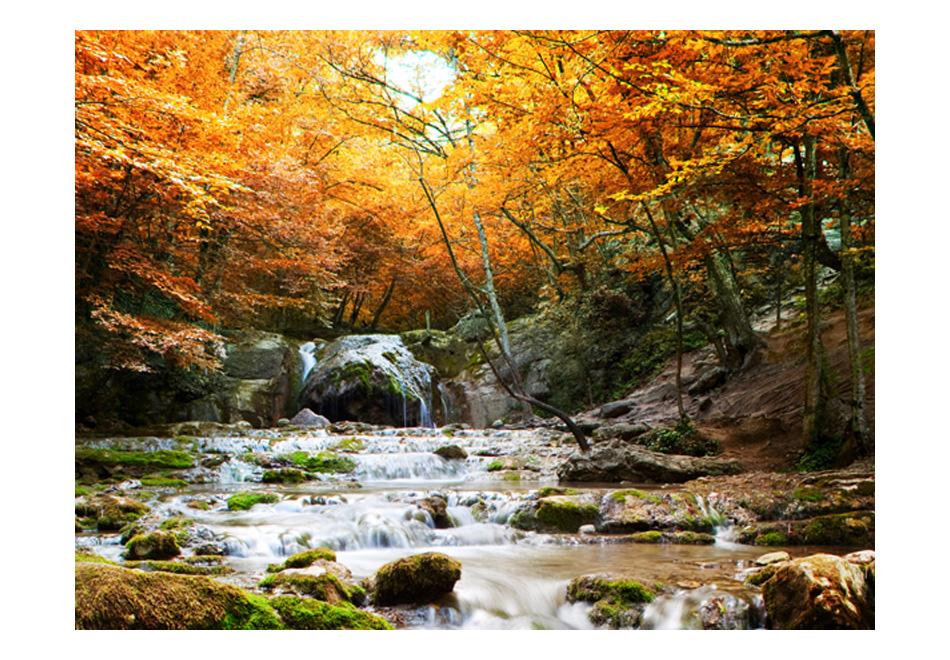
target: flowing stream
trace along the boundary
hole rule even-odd
[[[514,432],[456,431],[451,439],[437,429],[398,429],[343,437],[320,430],[289,437],[193,438],[191,450],[223,458],[215,468],[195,468],[188,477],[199,483],[184,488],[163,490],[150,504],[158,517],[188,517],[224,543],[228,563],[237,571],[226,580],[251,589],[266,573],[266,568],[305,548],[330,547],[358,581],[373,574],[381,566],[398,558],[427,551],[443,552],[462,562],[462,576],[452,595],[431,606],[417,609],[404,624],[408,627],[460,629],[592,629],[587,614],[591,605],[566,603],[566,587],[572,578],[589,573],[626,573],[646,584],[676,585],[677,594],[660,596],[644,613],[643,628],[680,628],[693,626],[697,610],[714,602],[724,615],[743,618],[725,627],[761,628],[761,597],[734,579],[763,549],[730,543],[727,529],[722,529],[714,546],[618,543],[603,535],[525,533],[506,524],[510,516],[541,488],[557,484],[542,469],[540,480],[508,480],[488,468],[499,453],[522,440]],[[293,485],[261,484],[262,458],[332,449],[344,442],[362,449],[349,455],[357,465],[351,473]],[[229,511],[225,499],[236,491],[278,492],[279,503],[259,504],[246,511]],[[123,549],[116,534],[79,534],[77,544],[88,545],[108,558],[118,559]],[[175,448],[176,441],[150,438],[91,442],[87,446],[147,450]],[[431,514],[418,504],[435,495],[444,499],[452,527],[437,528]],[[554,461],[569,449],[530,435],[537,445],[528,452]],[[465,460],[446,460],[431,452],[446,444],[458,444],[469,453]]]

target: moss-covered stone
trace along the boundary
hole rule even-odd
[[[314,548],[291,555],[281,565],[269,565],[268,572],[274,572],[289,568],[304,568],[313,565],[317,560],[336,561],[336,553],[331,549],[319,547],[321,548]]]
[[[290,461],[296,465],[312,472],[329,473],[345,473],[352,472],[356,466],[356,462],[347,456],[342,456],[330,451],[323,451],[313,454],[303,451],[297,451],[290,455]]]
[[[183,451],[169,450],[161,450],[145,452],[141,451],[127,451],[107,449],[77,448],[75,452],[75,461],[77,473],[89,468],[99,470],[102,476],[114,473],[115,469],[121,466],[125,473],[139,476],[158,470],[180,470],[189,468],[194,466],[194,458],[188,453]]]
[[[446,445],[435,450],[433,453],[441,457],[446,460],[464,460],[467,458],[467,454],[464,449],[456,445]]]
[[[572,602],[584,601],[595,605],[587,615],[593,624],[617,629],[638,627],[645,606],[654,600],[656,594],[637,581],[627,576],[606,574],[580,576],[572,580],[567,589],[567,601]]]
[[[394,630],[393,626],[383,618],[357,609],[349,605],[334,606],[322,601],[292,596],[279,596],[271,599],[270,603],[280,616],[286,628],[296,630]]]
[[[77,500],[75,504],[75,514],[81,518],[95,521],[95,526],[101,531],[118,531],[128,524],[141,518],[151,510],[148,506],[131,498],[106,495],[96,495]]]
[[[285,469],[269,470],[263,471],[262,480],[263,483],[301,483],[308,480],[307,474],[301,470],[290,468]]]
[[[388,605],[404,603],[428,603],[453,590],[455,584],[461,577],[461,562],[440,553],[430,552],[399,559],[380,568],[373,581],[373,602],[377,605]]]
[[[361,588],[352,590],[330,571],[314,572],[301,571],[300,569],[289,569],[266,576],[258,585],[261,589],[268,591],[276,591],[314,598],[332,604],[347,602],[361,603],[365,596],[365,591]]]
[[[630,540],[635,543],[656,544],[664,542],[664,537],[662,533],[655,530],[635,533],[629,536]]]
[[[125,555],[128,560],[169,559],[180,554],[180,549],[175,534],[165,531],[156,531],[148,534],[134,536],[127,542]]]
[[[279,502],[280,498],[277,494],[244,491],[234,494],[227,499],[227,505],[229,510],[236,511],[247,510],[260,503],[270,504]]]
[[[803,543],[813,545],[845,546],[858,547],[873,547],[874,543],[875,516],[873,512],[858,512],[819,516],[812,519],[805,528],[802,534]]]
[[[236,587],[218,582],[203,576],[187,576],[161,572],[143,572],[110,565],[80,562],[75,567],[75,629],[149,629],[153,630],[170,629],[280,629],[281,622],[265,598],[247,593]]]
[[[594,504],[580,504],[571,500],[555,498],[545,498],[539,501],[537,513],[537,520],[544,526],[561,532],[574,533],[583,525],[596,523],[600,517],[599,509]]]
[[[131,568],[148,571],[155,571],[186,575],[227,575],[235,572],[232,567],[224,565],[212,565],[208,566],[182,561],[144,560],[146,561],[128,561],[123,565],[127,568]]]

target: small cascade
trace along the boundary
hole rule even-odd
[[[649,630],[739,630],[760,629],[765,627],[765,609],[761,594],[746,588],[724,588],[706,586],[695,589],[682,591],[672,595],[659,597],[645,609],[640,629]]]
[[[299,353],[301,357],[302,364],[301,375],[301,383],[305,382],[310,372],[316,364],[316,358],[314,354],[316,350],[316,344],[313,342],[307,342],[299,346]]]
[[[414,453],[376,454],[363,454],[352,457],[358,462],[353,474],[356,478],[362,481],[374,482],[379,481],[412,480],[438,481],[457,480],[464,478],[467,472],[464,463],[457,461],[448,461],[437,455],[430,453]]]

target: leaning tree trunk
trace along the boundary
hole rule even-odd
[[[728,350],[727,356],[729,363],[724,366],[733,370],[742,367],[748,357],[754,353],[759,344],[759,340],[745,311],[738,285],[725,256],[718,249],[712,249],[705,258],[710,287],[716,300]]]

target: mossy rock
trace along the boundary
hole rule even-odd
[[[440,553],[430,552],[399,559],[381,567],[374,577],[373,598],[374,605],[391,605],[403,603],[429,603],[452,591],[456,582],[461,578],[461,562]]]
[[[583,575],[571,581],[567,589],[567,601],[572,602],[582,601],[595,604],[587,616],[593,624],[614,629],[634,628],[639,626],[645,606],[657,597],[654,592],[628,576],[610,574]]]
[[[290,461],[296,465],[308,471],[323,473],[348,473],[353,471],[356,467],[356,462],[347,456],[342,456],[330,451],[323,451],[313,454],[303,451],[297,451],[290,455]]]
[[[665,542],[664,536],[661,532],[654,530],[641,532],[632,534],[628,537],[631,542],[647,544],[657,544]]]
[[[127,568],[149,571],[155,571],[186,575],[228,575],[236,572],[232,567],[224,565],[212,565],[208,566],[182,561],[146,560],[144,561],[128,561],[123,565]]]
[[[593,524],[599,521],[600,515],[598,507],[592,504],[583,504],[561,497],[542,498],[539,502],[536,516],[538,521],[546,528],[565,533],[576,533],[581,526],[587,524]]]
[[[75,568],[75,628],[112,630],[123,629],[176,630],[221,629],[281,629],[280,620],[265,598],[251,594],[231,585],[221,583],[204,576],[188,576],[162,572],[144,572],[105,564],[78,562]]]
[[[321,548],[314,548],[291,555],[282,564],[269,566],[267,570],[270,572],[274,572],[289,568],[306,568],[321,560],[336,562],[336,553],[331,549],[319,547]]]
[[[194,466],[194,458],[188,452],[171,450],[143,451],[127,451],[106,449],[77,448],[75,452],[75,463],[77,475],[92,468],[102,477],[113,475],[120,467],[124,474],[139,476],[160,470],[183,470]]]
[[[263,483],[279,483],[286,484],[301,483],[309,479],[308,475],[304,472],[300,470],[291,468],[286,469],[268,470],[263,471],[262,480]]]
[[[270,604],[280,616],[286,628],[296,630],[394,630],[393,626],[382,617],[359,610],[348,604],[334,606],[322,601],[294,596],[278,596],[269,600]]]
[[[236,511],[248,510],[257,504],[262,503],[271,504],[279,502],[280,498],[276,493],[264,493],[243,491],[230,496],[227,500],[227,505],[229,510]]]
[[[165,531],[156,531],[148,534],[138,535],[130,539],[126,545],[126,558],[130,560],[163,559],[169,559],[180,554],[180,548],[175,534]]]
[[[346,602],[360,604],[365,600],[366,594],[364,589],[356,584],[349,588],[335,575],[328,570],[316,571],[308,569],[288,569],[266,576],[258,585],[261,589],[317,599],[334,605]]]
[[[99,495],[81,499],[75,503],[75,514],[82,519],[94,520],[97,528],[101,531],[119,531],[129,523],[139,520],[150,511],[150,507],[140,502],[130,498],[107,495]]]
[[[446,460],[465,460],[468,456],[464,449],[456,445],[448,445],[437,448],[433,453],[441,457]]]
[[[815,517],[807,523],[802,533],[802,539],[805,544],[818,545],[860,547],[873,547],[875,536],[875,517],[874,512],[857,512],[828,515]]]

